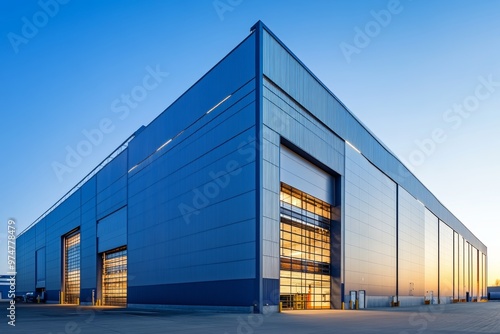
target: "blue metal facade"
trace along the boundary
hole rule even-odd
[[[124,246],[127,250],[127,304],[140,306],[169,305],[215,306],[262,311],[266,305],[276,310],[279,299],[280,277],[280,152],[285,146],[332,176],[332,192],[330,200],[335,212],[332,223],[331,282],[332,307],[339,308],[348,290],[366,289],[370,306],[383,306],[391,295],[408,296],[408,304],[421,302],[410,293],[405,293],[407,281],[416,282],[419,296],[425,294],[429,272],[449,269],[432,265],[442,246],[457,266],[476,255],[482,265],[480,277],[474,277],[468,263],[456,277],[451,273],[452,291],[446,291],[446,296],[456,300],[472,284],[485,279],[486,247],[423,186],[260,21],[248,37],[150,124],[139,131],[105,166],[85,179],[84,183],[62,202],[17,238],[18,290],[24,292],[45,288],[49,302],[57,302],[64,285],[64,236],[76,229],[80,231],[80,303],[90,303],[93,289],[100,299],[101,253]],[[434,224],[437,231],[449,227],[452,239],[431,238]],[[385,270],[382,275],[379,268],[369,268],[367,259],[374,257]],[[416,259],[404,255],[411,246],[420,256]],[[417,225],[418,245],[411,238],[413,225]],[[435,281],[436,290],[441,282]]]

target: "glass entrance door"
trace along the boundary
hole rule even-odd
[[[102,289],[103,305],[122,306],[126,306],[127,302],[127,250],[124,248],[113,250],[103,254]]]
[[[330,292],[331,286],[330,265],[330,235],[331,205],[287,185],[282,182],[280,200],[280,286],[280,300],[284,309],[330,309]]]

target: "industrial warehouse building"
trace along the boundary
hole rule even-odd
[[[127,305],[131,307],[185,307],[256,312],[277,311],[280,301],[284,309],[337,309],[358,298],[360,307],[401,306],[476,300],[486,296],[487,248],[412,175],[408,170],[304,65],[266,26],[259,21],[239,45],[146,127],[142,127],[73,189],[17,238],[17,291],[45,291],[48,302],[89,304],[98,299],[103,305]]]

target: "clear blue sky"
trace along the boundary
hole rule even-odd
[[[390,1],[306,1],[220,0],[216,10],[213,0],[184,1],[136,1],[58,0],[68,3],[47,7],[45,15],[38,1],[10,0],[0,2],[1,123],[3,139],[0,143],[0,249],[6,250],[7,220],[15,217],[20,232],[72,187],[134,131],[152,120],[243,39],[253,24],[260,19],[394,152],[412,166],[415,175],[488,246],[490,283],[500,276],[500,255],[498,214],[500,157],[498,153],[500,120],[500,0],[464,1],[401,0],[397,7]],[[85,137],[82,132],[94,129],[105,118],[111,119],[113,127],[81,162],[59,178],[53,169],[54,162],[64,163],[68,147],[74,150]],[[120,119],[111,106],[125,94],[129,94],[146,77],[148,67],[169,73],[144,99],[132,107],[128,116]],[[0,273],[6,271],[5,260],[0,258]],[[416,142],[425,143],[422,149]]]

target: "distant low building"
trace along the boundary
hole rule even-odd
[[[487,292],[488,300],[500,300],[500,286],[490,286],[492,287],[487,287]]]

